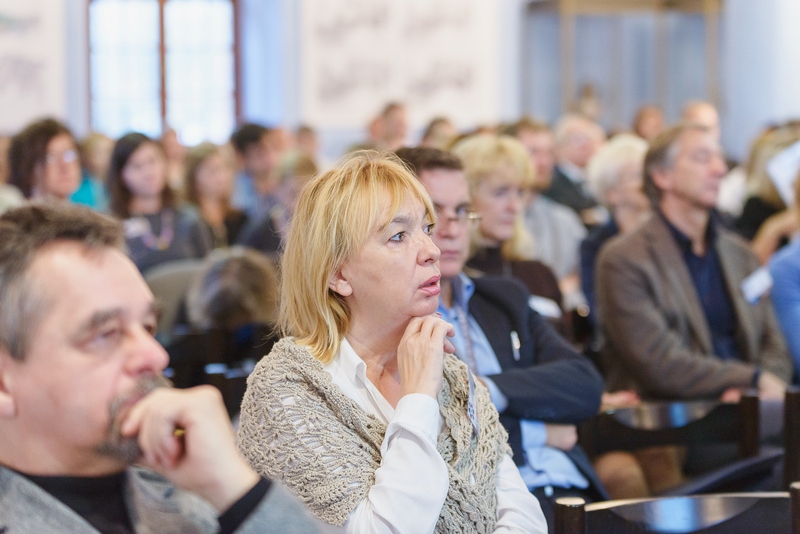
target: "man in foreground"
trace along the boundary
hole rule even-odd
[[[161,374],[168,361],[166,353],[152,336],[157,323],[152,294],[135,267],[122,250],[123,237],[118,223],[85,209],[68,206],[26,206],[0,216],[0,532],[117,532],[317,532],[317,528],[302,508],[280,486],[257,476],[235,449],[233,432],[219,394],[213,387],[172,390]]]

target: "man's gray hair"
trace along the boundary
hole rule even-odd
[[[65,204],[61,205],[38,205],[34,204],[8,211],[0,217],[0,349],[8,352],[13,359],[23,360],[27,347],[29,335],[35,330],[47,307],[47,300],[30,277],[30,268],[39,250],[58,242],[74,242],[95,250],[109,247],[124,250],[124,236],[121,225],[118,221],[92,211],[88,208]]]
[[[654,207],[658,207],[663,193],[653,180],[653,171],[672,168],[678,155],[678,140],[688,131],[696,131],[704,133],[710,133],[708,128],[700,124],[689,122],[681,122],[662,132],[652,140],[644,161],[644,177],[643,188]]]

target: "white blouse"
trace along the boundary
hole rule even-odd
[[[376,472],[375,481],[366,498],[354,509],[345,526],[347,533],[420,533],[433,532],[448,490],[449,483],[447,466],[436,448],[437,437],[444,425],[436,399],[424,394],[410,394],[403,397],[394,409],[366,376],[366,365],[346,339],[342,342],[338,355],[324,367],[339,388],[367,412],[388,425],[381,447],[381,465]],[[499,465],[496,481],[497,491],[497,521],[494,533],[547,533],[546,521],[536,498],[528,491],[511,457],[507,454]]]

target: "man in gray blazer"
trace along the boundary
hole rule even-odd
[[[782,399],[787,383],[791,378],[791,364],[770,303],[759,283],[758,262],[746,243],[717,223],[713,210],[720,182],[726,170],[717,140],[705,127],[685,122],[659,135],[652,143],[645,160],[645,188],[656,210],[650,220],[637,230],[604,246],[597,265],[598,304],[602,329],[606,339],[604,354],[610,390],[633,388],[644,398],[659,399],[719,398],[735,401],[742,389],[757,387],[763,399]]]
[[[152,294],[123,249],[124,239],[119,223],[82,207],[38,205],[11,210],[0,217],[0,533],[61,533],[318,532],[317,524],[282,487],[256,475],[235,449],[234,435],[219,393],[209,386],[185,390],[170,389],[161,374],[169,358],[153,337],[157,317]]]

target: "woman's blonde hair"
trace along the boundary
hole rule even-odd
[[[506,135],[481,134],[472,136],[461,141],[452,149],[453,153],[461,159],[469,186],[470,194],[473,199],[479,183],[503,171],[509,171],[514,183],[524,191],[532,189],[535,179],[535,171],[528,152],[524,145],[515,138]],[[516,222],[513,236],[502,245],[502,255],[509,260],[533,260],[534,240],[524,223],[524,212],[521,210]],[[476,228],[472,236],[472,250],[480,248],[479,239],[479,229]]]
[[[335,168],[310,181],[302,190],[289,229],[282,261],[282,286],[279,319],[282,334],[295,336],[297,343],[306,346],[319,361],[326,363],[335,355],[350,323],[350,309],[344,298],[329,288],[330,279],[352,258],[358,254],[369,235],[389,223],[409,194],[424,205],[430,223],[435,221],[435,210],[423,186],[394,155],[382,154],[375,151],[359,151],[348,156]]]
[[[747,196],[761,198],[778,209],[785,209],[786,205],[777,190],[771,178],[767,169],[771,159],[800,139],[800,129],[792,125],[787,125],[768,132],[760,136],[752,145],[746,168],[747,174]]]

